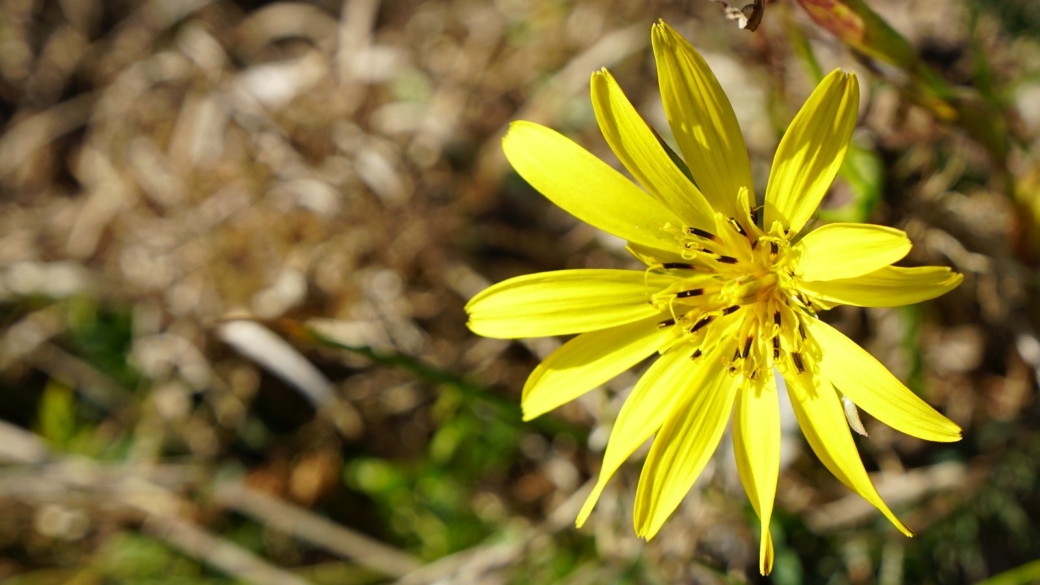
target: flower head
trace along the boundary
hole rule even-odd
[[[912,535],[880,498],[860,461],[843,409],[843,397],[897,430],[930,441],[957,441],[961,429],[918,398],[869,354],[816,315],[837,304],[890,307],[931,299],[956,287],[963,278],[943,267],[906,268],[891,266],[911,250],[909,239],[901,230],[866,224],[832,224],[802,233],[844,159],[857,116],[859,91],[856,75],[836,70],[824,79],[798,113],[778,146],[762,205],[756,202],[746,148],[729,101],[701,56],[669,26],[659,22],[652,34],[666,116],[689,171],[669,154],[605,70],[592,75],[591,91],[597,119],[607,142],[642,189],[562,135],[531,122],[514,122],[503,142],[505,154],[517,172],[546,197],[581,220],[629,241],[628,249],[647,270],[566,270],[512,278],[482,291],[467,304],[470,328],[478,334],[505,339],[580,333],[545,359],[528,379],[521,398],[526,419],[534,418],[596,387],[655,353],[660,355],[632,390],[614,424],[599,479],[577,521],[584,523],[610,477],[641,444],[656,434],[637,487],[634,518],[637,534],[651,539],[690,489],[717,446],[732,413],[734,446],[740,479],[763,525],[760,564],[763,575],[772,569],[772,544],[768,529],[779,472],[781,432],[776,372],[784,378],[797,419],[810,446],[834,476],[872,503],[905,534]]]

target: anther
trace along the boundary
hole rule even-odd
[[[773,316],[774,324],[778,326],[781,326],[781,314],[779,311],[775,311]]]
[[[705,316],[695,323],[695,325],[690,329],[690,333],[694,333],[706,326],[712,321],[714,317],[710,316]]]
[[[743,350],[741,354],[741,357],[746,359],[748,357],[751,345],[752,345],[753,338],[749,336],[746,340]]]
[[[757,225],[758,223],[758,213],[759,209],[753,206],[749,206],[749,214],[752,222]]]
[[[795,293],[799,301],[804,305],[812,307],[811,306],[811,304],[809,300],[799,291]]]
[[[720,255],[717,259],[718,262],[728,264],[737,264],[738,260],[735,258],[730,256]]]
[[[751,248],[752,250],[756,250],[759,242],[757,241],[759,240],[756,240],[751,243]]]
[[[703,352],[699,349],[697,349],[691,356],[691,360],[695,359],[701,356]]]
[[[739,305],[732,305],[734,306],[727,307],[723,309],[722,313],[725,317],[725,315],[729,315],[738,310],[741,308]]]
[[[719,241],[719,239],[713,234],[707,231],[693,227],[688,228],[688,232],[699,237],[707,239],[714,241]]]
[[[804,373],[804,365],[800,353],[796,352],[791,353],[792,360],[799,374]]]
[[[799,323],[798,329],[801,339],[806,341],[807,337],[804,327],[803,323]]]
[[[686,298],[698,296],[702,295],[704,293],[704,289],[703,288],[699,289],[694,289],[683,291],[676,293],[676,298]]]
[[[662,268],[666,270],[691,270],[695,268],[692,264],[683,263],[675,262],[671,262],[662,264]]]
[[[732,360],[735,361],[741,358],[742,356],[740,348],[736,349],[733,357]]]
[[[803,306],[811,311],[816,310],[812,303],[811,300],[800,292],[796,292],[795,295],[796,298]]]
[[[730,222],[739,233],[747,238],[747,233],[741,224],[734,218],[729,218]]]
[[[675,325],[676,322],[675,319],[670,318],[665,320],[658,323],[658,328],[662,329]]]
[[[773,355],[773,359],[779,359],[780,351],[780,340],[778,336],[774,336],[772,339]]]
[[[774,241],[775,242],[770,242],[770,246],[771,254],[774,255],[778,254],[779,250],[779,248],[778,244]]]

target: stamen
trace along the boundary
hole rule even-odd
[[[701,356],[703,352],[699,349],[697,349],[691,356],[691,360],[695,359]]]
[[[775,336],[772,338],[773,356],[773,360],[779,359],[780,351],[780,341],[779,336]]]
[[[728,264],[737,264],[738,260],[733,257],[724,255],[720,255],[717,259],[718,262]]]
[[[799,291],[798,295],[803,304],[807,308],[811,311],[815,312],[816,308],[813,304],[811,299],[807,296],[803,295]]]
[[[746,338],[744,347],[740,357],[747,358],[754,338],[750,336]]]
[[[703,295],[705,289],[701,288],[702,289],[694,289],[683,291],[676,293],[676,298],[686,298],[698,296]]]
[[[670,262],[662,264],[662,268],[666,270],[693,270],[695,267],[691,264],[676,262]]]
[[[756,240],[751,243],[751,248],[752,250],[756,250],[759,242],[757,241],[759,240]]]
[[[734,305],[723,309],[722,313],[724,316],[727,315],[731,314],[741,308],[739,305]]]
[[[658,323],[658,329],[663,329],[675,325],[676,322],[675,319],[670,318],[665,320]]]
[[[804,327],[803,323],[799,323],[798,329],[800,336],[803,341],[807,339],[807,336]]]
[[[689,233],[705,239],[708,239],[714,241],[719,241],[719,238],[715,235],[707,231],[693,227],[688,228]]]
[[[796,352],[791,353],[792,360],[799,374],[804,373],[804,365],[800,353]]]
[[[749,214],[751,219],[754,224],[758,225],[758,214],[759,208],[753,206],[749,206]]]
[[[774,312],[774,324],[778,326],[781,326],[781,314],[779,311],[775,311],[777,312]]]
[[[690,329],[690,333],[694,333],[706,326],[715,318],[712,316],[704,316]]]
[[[729,218],[730,222],[734,227],[742,236],[747,237],[747,233],[741,224],[734,218]]]
[[[771,254],[774,255],[778,254],[779,251],[779,247],[777,242],[773,241],[774,242],[770,242],[770,246]]]

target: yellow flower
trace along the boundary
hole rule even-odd
[[[840,304],[886,308],[935,298],[957,286],[963,277],[943,267],[906,268],[891,266],[909,252],[912,243],[901,230],[866,224],[832,224],[801,234],[830,185],[845,156],[857,118],[859,91],[856,75],[836,70],[824,79],[798,113],[778,146],[762,206],[757,206],[747,152],[730,103],[702,57],[664,22],[653,26],[652,38],[666,115],[693,180],[672,159],[605,69],[592,75],[591,93],[599,126],[613,151],[645,191],[562,135],[532,122],[514,122],[503,142],[504,152],[516,171],[541,193],[577,218],[628,241],[628,250],[648,267],[644,270],[568,270],[517,277],[487,288],[468,303],[469,327],[482,336],[509,338],[578,334],[537,366],[522,391],[524,419],[534,418],[596,387],[655,353],[661,354],[632,390],[614,424],[597,484],[578,517],[579,526],[586,520],[609,478],[639,446],[656,433],[637,487],[633,522],[640,537],[652,538],[685,496],[714,451],[733,412],[733,442],[741,481],[762,523],[760,570],[769,573],[774,555],[768,529],[779,472],[781,431],[775,372],[783,376],[800,426],[811,448],[838,479],[873,504],[905,535],[913,535],[880,499],[861,462],[843,411],[842,396],[901,433],[933,441],[959,441],[960,428],[922,401],[867,352],[816,316],[819,311]]]

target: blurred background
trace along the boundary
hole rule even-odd
[[[1030,0],[778,0],[746,10],[757,30],[740,29],[739,8],[707,0],[329,0],[270,3],[244,0],[0,0],[0,580],[10,585],[141,583],[375,584],[620,583],[1040,583],[1040,407],[1037,402],[1040,232],[1040,5]],[[909,540],[826,471],[788,424],[773,530],[778,556],[772,577],[758,576],[758,521],[741,490],[727,439],[682,506],[650,544],[634,537],[631,506],[642,454],[618,473],[583,530],[572,524],[597,472],[609,430],[638,369],[534,422],[520,422],[519,392],[529,371],[561,340],[498,341],[470,335],[462,306],[483,287],[511,276],[566,267],[640,267],[615,239],[575,221],[512,174],[499,148],[508,121],[527,118],[556,128],[616,165],[596,127],[587,89],[590,72],[608,66],[649,122],[668,139],[649,39],[655,18],[664,18],[702,51],[735,105],[761,189],[779,136],[822,74],[838,66],[858,72],[863,90],[860,129],[819,221],[869,221],[906,229],[916,246],[903,264],[946,264],[965,274],[963,286],[936,301],[899,309],[836,308],[825,317],[867,348],[920,395],[966,429],[960,444],[930,444],[900,434],[862,415],[870,436],[856,441],[882,495],[919,535]]]

